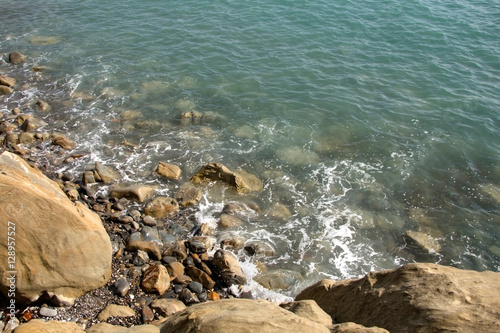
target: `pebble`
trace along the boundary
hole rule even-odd
[[[41,316],[48,317],[53,317],[57,316],[57,309],[54,309],[46,307],[42,307],[41,309],[40,307],[39,313]]]
[[[154,314],[150,307],[148,306],[144,306],[141,311],[142,322],[146,324],[152,322],[154,319]]]
[[[200,282],[194,281],[188,285],[188,287],[189,289],[194,292],[194,293],[199,294],[203,292],[203,286]]]
[[[130,283],[124,277],[120,277],[114,284],[115,292],[119,295],[123,297],[125,296],[130,289]]]
[[[188,289],[184,289],[180,295],[180,300],[184,302],[186,305],[189,304],[200,303],[200,302],[197,296],[194,294]]]

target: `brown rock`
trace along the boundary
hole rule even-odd
[[[424,250],[429,252],[432,253],[438,252],[442,249],[438,241],[429,235],[423,232],[415,231],[407,231],[405,235],[407,240],[414,243],[415,244]]]
[[[53,320],[49,321],[45,321],[41,319],[33,319],[28,322],[21,325],[17,328],[15,330],[16,333],[31,333],[35,332],[58,333],[84,333],[85,331],[74,322],[65,322]]]
[[[187,275],[192,278],[193,281],[196,281],[200,283],[208,290],[213,289],[214,285],[215,287],[215,283],[213,280],[208,274],[201,270],[193,266],[189,266],[185,268],[185,270]]]
[[[25,60],[25,56],[22,54],[18,52],[13,52],[9,54],[9,62],[13,64],[18,64],[24,61]]]
[[[157,260],[161,260],[162,255],[161,252],[161,248],[159,244],[155,242],[149,241],[143,241],[135,240],[127,243],[126,250],[130,252],[141,250],[147,252],[153,259]]]
[[[202,190],[190,183],[184,183],[174,195],[174,198],[179,201],[181,206],[185,207],[196,204],[201,199],[202,195]]]
[[[106,321],[108,318],[113,317],[131,317],[135,316],[135,311],[131,308],[127,306],[112,304],[108,304],[106,308],[101,311],[97,318],[101,321]]]
[[[87,333],[159,333],[160,331],[156,326],[152,325],[140,325],[129,327],[117,326],[106,323],[100,323],[93,326],[87,330]]]
[[[36,104],[40,110],[40,111],[47,112],[51,111],[52,108],[51,107],[47,102],[43,101],[37,101]]]
[[[112,168],[109,166],[103,165],[100,163],[95,163],[95,169],[94,173],[97,173],[99,178],[101,182],[106,183],[111,183],[121,178],[120,174]]]
[[[168,263],[166,267],[169,274],[171,278],[171,280],[173,280],[179,276],[183,275],[185,274],[184,269],[185,271],[185,268],[183,264],[179,262],[170,262],[172,263]]]
[[[500,273],[486,271],[478,272],[465,270],[433,264],[409,264],[397,269],[370,273],[360,279],[335,282],[330,280],[322,280],[298,294],[295,300],[314,299],[322,309],[339,322],[354,322],[366,326],[377,326],[393,332],[498,332],[498,318],[500,318]]]
[[[333,325],[331,332],[334,333],[388,333],[390,332],[382,328],[376,327],[366,327],[352,322],[348,322],[346,323],[345,323]]]
[[[187,308],[186,307],[184,303],[176,299],[172,299],[160,298],[154,301],[151,305],[151,306],[160,316],[167,317],[173,315],[173,314],[183,310]]]
[[[53,134],[52,137],[52,143],[53,145],[57,145],[61,147],[66,150],[74,149],[76,146],[75,142],[69,139],[65,136],[61,134]]]
[[[170,277],[166,268],[162,265],[152,265],[144,272],[141,285],[143,289],[147,292],[156,293],[162,295],[170,286]]]
[[[47,125],[45,122],[39,119],[31,117],[29,117],[23,121],[21,125],[21,129],[25,131],[32,131],[44,126]]]
[[[144,214],[159,219],[171,216],[172,215],[179,210],[179,206],[176,200],[173,198],[163,196],[159,196],[154,199],[145,206],[144,210]]]
[[[34,133],[30,133],[24,132],[19,135],[19,143],[22,144],[29,144],[34,142],[35,140],[35,138]]]
[[[153,321],[154,319],[154,314],[150,307],[148,306],[144,306],[141,310],[141,318],[143,323],[149,323]]]
[[[181,174],[181,170],[178,166],[171,164],[170,164],[163,162],[159,162],[155,172],[162,176],[170,179],[174,179],[176,180],[180,178]]]
[[[139,202],[143,202],[149,199],[154,195],[156,188],[154,187],[141,185],[127,186],[118,185],[110,189],[109,196],[116,198],[128,198],[133,200],[137,200]]]
[[[0,226],[5,230],[15,225],[16,237],[16,297],[19,303],[33,302],[45,293],[57,304],[70,304],[78,297],[89,291],[104,286],[111,276],[111,243],[99,217],[80,202],[72,203],[56,183],[50,180],[40,172],[33,169],[21,158],[5,151],[0,157]],[[7,281],[9,266],[0,264],[0,290],[6,294],[8,289]],[[0,258],[0,262],[7,263],[7,238],[0,238]]]
[[[188,242],[190,250],[194,253],[201,253],[206,252],[210,249],[212,245],[211,238],[206,236],[196,236],[189,239]]]
[[[211,163],[206,165],[205,165],[191,178],[191,182],[196,183],[194,184],[204,183],[208,181],[221,181],[236,189],[238,193],[259,192],[263,190],[263,183],[256,177],[243,171],[237,173],[230,170],[227,167],[220,163]]]
[[[2,121],[0,124],[0,133],[8,133],[17,129],[18,127],[16,125],[6,121]]]
[[[241,226],[243,224],[243,220],[237,216],[235,215],[225,214],[221,214],[219,223],[218,225],[222,228],[226,229],[229,228],[233,228]]]
[[[322,309],[318,305],[314,300],[302,300],[280,305],[282,307],[300,316],[311,320],[319,323],[326,326],[327,328],[332,329],[333,327],[333,321],[330,315],[329,315]]]
[[[0,95],[9,95],[13,93],[14,91],[13,89],[9,87],[4,85],[0,85]]]
[[[285,332],[304,333],[330,333],[329,329],[325,326],[318,323],[296,315],[291,312],[281,308],[277,305],[264,300],[232,299],[225,299],[215,302],[210,302],[193,305],[184,310],[173,315],[166,320],[160,327],[160,331],[164,333],[171,332],[223,333],[228,332],[240,332],[279,333]]]
[[[182,262],[183,260],[187,258],[187,250],[184,241],[176,241],[175,243],[168,246],[164,253],[164,255],[168,256],[172,256],[176,258],[178,260]]]
[[[16,85],[16,80],[14,78],[5,76],[6,75],[0,75],[0,85],[2,85],[6,86],[11,87]]]
[[[241,285],[246,283],[246,278],[241,269],[238,263],[236,258],[228,251],[220,249],[214,255],[213,264],[216,268],[224,283],[228,286],[235,284]]]

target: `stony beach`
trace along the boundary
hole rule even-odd
[[[5,297],[1,305],[4,332],[32,332],[36,331],[67,332],[222,332],[227,331],[266,332],[292,331],[303,332],[428,332],[447,331],[468,332],[473,326],[476,332],[496,332],[500,321],[500,303],[491,297],[500,291],[499,273],[466,271],[432,264],[412,264],[396,270],[368,274],[365,278],[338,282],[322,281],[299,294],[294,302],[279,304],[254,299],[251,291],[243,288],[247,280],[233,252],[244,248],[248,255],[269,255],[273,250],[258,242],[245,243],[240,237],[214,239],[214,225],[196,225],[195,216],[204,185],[215,182],[239,193],[258,192],[264,186],[257,176],[231,170],[219,162],[205,164],[171,197],[158,195],[155,186],[122,182],[116,168],[98,163],[89,164],[77,175],[57,172],[60,166],[84,157],[90,152],[79,151],[77,142],[71,141],[71,133],[50,124],[51,105],[39,95],[21,108],[9,108],[15,102],[8,97],[23,89],[23,82],[36,85],[36,77],[44,68],[32,68],[29,80],[16,68],[25,60],[21,53],[14,52],[3,56],[12,66],[12,72],[0,73],[0,99],[2,103],[0,130],[1,210],[3,228],[15,223],[16,281],[15,297],[10,297],[5,279],[11,269],[2,268],[2,292]],[[259,207],[247,202],[231,202],[221,210],[217,227],[230,227],[249,215],[259,214]],[[178,180],[181,168],[164,160],[151,171],[159,177]],[[283,281],[276,277],[258,280],[261,285],[277,290]],[[7,262],[7,240],[2,238],[0,261]],[[15,318],[11,317],[8,307],[12,298],[16,302]],[[432,248],[431,240],[414,238],[424,247]],[[201,115],[185,113],[180,118],[195,118]]]

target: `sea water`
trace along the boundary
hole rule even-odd
[[[243,195],[216,185],[206,187],[195,222],[217,224],[217,217],[225,203],[239,201],[258,206],[262,213],[249,216],[241,226],[215,233],[218,240],[226,235],[265,243],[274,249],[274,256],[251,258],[242,251],[237,253],[248,276],[258,276],[257,265],[266,264],[268,276],[280,276],[282,295],[293,296],[297,290],[321,278],[341,279],[361,276],[370,270],[389,269],[408,262],[434,262],[473,270],[500,270],[500,7],[499,1],[462,0],[378,1],[288,1],[280,0],[170,1],[20,0],[16,2],[0,0],[0,48],[4,55],[16,50],[28,55],[20,70],[29,70],[35,66],[46,68],[38,75],[43,86],[27,83],[21,95],[26,107],[39,99],[48,99],[54,111],[44,118],[65,130],[90,155],[59,170],[81,174],[86,163],[100,162],[117,167],[125,182],[156,184],[161,194],[171,195],[204,164],[218,161],[233,170],[244,170],[262,179],[263,192]],[[178,181],[162,180],[152,174],[159,160],[182,166],[182,178]],[[204,117],[180,120],[180,114],[199,111]],[[422,248],[411,241],[408,232],[427,245]],[[12,68],[4,61],[1,70]]]

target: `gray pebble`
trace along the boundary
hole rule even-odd
[[[39,313],[41,316],[48,317],[53,317],[57,316],[57,309],[54,309],[46,307],[42,307],[41,309],[40,307]]]

